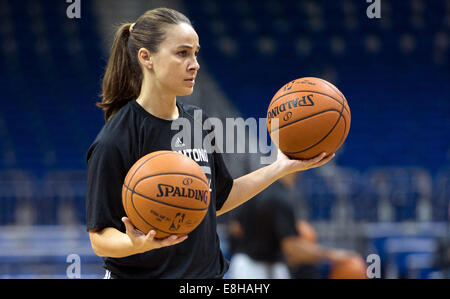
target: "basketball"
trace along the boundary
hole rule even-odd
[[[367,266],[364,260],[360,256],[355,255],[347,258],[333,265],[330,270],[330,275],[329,275],[331,279],[367,279],[366,270]]]
[[[157,151],[144,156],[137,161],[130,169],[127,174],[122,189],[122,202],[126,214],[136,228],[145,233],[153,229],[156,233],[155,238],[163,238],[173,235],[184,235],[190,233],[201,223],[207,212],[210,202],[209,184],[205,174],[201,168],[194,160],[180,153],[169,151]]]
[[[269,133],[273,141],[282,152],[292,159],[310,159],[325,151],[328,155],[337,151],[343,144],[349,132],[351,119],[350,109],[344,95],[331,83],[319,78],[308,77],[295,80],[282,87],[273,97],[268,108],[267,117],[267,124]]]

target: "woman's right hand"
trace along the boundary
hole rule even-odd
[[[164,239],[155,239],[156,231],[151,230],[146,234],[136,228],[132,223],[128,217],[122,217],[122,221],[125,225],[126,229],[126,233],[130,240],[134,248],[137,253],[142,253],[150,250],[157,249],[163,247],[175,245],[180,243],[187,239],[188,235],[180,236],[172,235]]]

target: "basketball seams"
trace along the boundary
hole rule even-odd
[[[330,83],[325,80],[319,78],[320,81],[321,79],[321,82],[325,84],[334,92],[342,99],[342,103],[345,103],[346,101],[345,97],[343,96],[342,92],[341,92],[334,86],[330,84],[332,83]]]
[[[176,205],[167,203],[162,201],[157,200],[136,192],[134,188],[132,189],[127,186],[124,185],[124,187],[128,189],[132,194],[136,194],[148,200],[158,203],[176,208],[195,211],[203,211],[208,209],[209,207],[199,209],[186,207]]]
[[[126,188],[124,191],[125,184],[123,184],[122,189],[122,195],[123,203],[125,204],[123,204],[126,216],[127,214],[128,216],[127,207],[127,195],[128,191]]]
[[[333,97],[319,92],[314,92],[317,93],[322,94],[327,96],[338,102],[341,106],[342,107],[340,112],[338,113],[340,114],[338,119],[334,125],[326,135],[319,141],[315,144],[303,150],[295,152],[286,152],[286,154],[296,154],[301,153],[310,149],[318,145],[324,141],[332,133],[339,123],[342,117],[344,121],[344,133],[341,138],[340,142],[339,140],[339,145],[342,141],[342,139],[345,134],[346,128],[346,120],[344,116],[343,118],[343,114],[344,110],[349,113],[345,106],[346,102],[343,98],[343,100],[344,101],[340,102]],[[334,92],[336,93],[329,83],[325,84]],[[292,122],[294,123],[298,122],[297,120],[296,122]],[[309,91],[307,92],[311,92],[313,91]],[[324,83],[324,80],[320,80],[323,81]],[[340,146],[336,147],[339,148]]]
[[[330,83],[322,79],[319,79],[323,82],[333,90],[337,95],[341,97],[342,101],[341,106],[342,104],[341,114],[337,122],[334,127],[329,133],[330,135],[335,128],[336,128],[339,123],[341,116],[344,120],[344,132],[342,136],[340,141],[339,141],[337,149],[339,149],[342,144],[342,140],[345,135],[347,124],[346,126],[346,121],[345,117],[343,117],[344,110],[349,113],[349,112],[346,108],[346,100],[342,93],[342,92],[339,91],[339,89]]]
[[[134,204],[133,197],[133,191],[131,194],[131,199],[130,199],[134,210],[139,217],[143,221],[147,224],[154,229],[170,235],[173,235],[173,233],[169,232],[167,232],[159,228],[158,228],[150,223],[143,217],[142,216],[136,208]]]
[[[183,175],[191,177],[201,181],[201,182],[205,184],[208,190],[209,190],[209,184],[206,182],[201,178],[194,175],[180,172],[171,172],[169,173],[160,173],[148,176],[142,178],[134,184],[133,189],[132,189],[128,186],[124,185],[125,188],[131,192],[137,194],[142,197],[159,203],[174,207],[179,208],[190,210],[199,211],[209,209],[207,208],[197,209],[178,206],[160,201],[157,200],[146,196],[136,192],[135,189],[140,182],[146,179],[157,176],[164,175]]]
[[[167,151],[169,152],[160,153],[154,156],[152,156],[147,159],[140,164],[134,172],[131,177],[128,183],[125,184],[129,185],[132,180],[134,176],[142,166],[146,164],[150,160],[159,156],[170,154],[176,154],[173,152]]]
[[[279,146],[283,145],[281,150],[286,154],[296,157],[304,155],[312,151],[317,152],[317,147],[330,153],[339,149],[344,142],[348,134],[350,127],[350,108],[345,97],[339,89],[332,84],[320,78],[309,77],[298,79],[293,81],[296,85],[288,83],[277,92],[270,103],[268,108],[267,117],[274,116],[283,122],[275,129],[271,128],[270,119],[268,119],[268,125],[270,135],[277,131],[283,136],[287,138]],[[316,109],[296,109],[288,114],[284,113],[284,119],[282,119],[283,112],[287,110],[286,106],[289,102],[289,109],[291,109],[291,102],[301,100],[302,96],[306,104],[306,96],[314,101],[310,106],[315,104]],[[299,139],[294,136],[297,130],[303,128],[303,125],[313,130],[307,134],[312,138],[306,140],[301,138]],[[308,81],[302,81],[303,79],[312,80],[316,86],[312,87],[307,85]],[[337,105],[319,96],[324,96],[340,105]],[[287,149],[294,150],[294,152],[288,152]],[[341,119],[345,120],[343,124],[340,123]],[[315,132],[316,124],[319,131]],[[289,128],[282,132],[279,131],[286,128]],[[338,117],[333,113],[339,113]],[[332,125],[333,120],[336,122]],[[317,103],[312,99],[316,99]]]
[[[194,175],[182,172],[169,172],[165,173],[159,173],[143,177],[137,181],[134,185],[135,188],[142,180],[152,177],[162,175],[182,175],[191,177],[199,180],[204,183],[207,187],[209,190],[209,183],[202,178]]]
[[[280,99],[285,96],[296,93],[303,92],[309,92],[326,96],[332,99],[341,105],[343,105],[343,103],[331,96],[325,93],[317,92],[318,91],[306,90],[298,90],[300,91],[295,91],[284,94],[273,100],[271,102],[269,105],[269,111],[271,107],[271,106]],[[348,112],[349,112],[345,107],[344,105],[344,109]]]
[[[346,130],[347,126],[345,118],[343,118],[344,120],[344,130],[340,140],[338,144],[338,148],[340,148],[343,143],[345,135],[346,135]]]
[[[143,165],[144,165],[150,160],[159,156],[166,155],[166,154],[170,154],[174,153],[172,152],[167,151],[169,152],[160,153],[150,157],[141,163],[134,172],[128,182],[124,182],[124,186],[129,185],[129,184],[132,180],[134,176]],[[126,188],[125,195],[125,212],[128,216],[127,209],[127,201],[129,188]]]
[[[287,154],[297,154],[308,150],[318,145],[324,141],[333,131],[337,126],[341,118],[345,119],[344,120],[345,125],[346,123],[346,122],[345,118],[341,117],[343,116],[343,112],[345,107],[344,103],[341,103],[342,107],[341,111],[333,110],[340,114],[338,119],[334,125],[326,135],[319,141],[315,144],[311,146],[306,149],[300,151],[294,152],[284,152]]]
[[[343,117],[344,110],[349,113],[350,113],[346,108],[347,101],[346,101],[345,97],[339,89],[330,83],[322,79],[319,79],[332,89],[335,93],[342,98],[342,104],[341,102],[342,108],[340,117],[335,126],[331,131],[329,134],[336,128],[339,123],[341,116],[344,120],[344,131],[340,141],[339,141],[337,149],[339,149],[341,146],[344,140],[343,140],[345,135],[346,135],[347,122],[345,117]]]
[[[329,109],[322,111],[312,114],[300,119],[298,119],[290,123],[284,125],[280,127],[274,129],[269,132],[272,133],[278,130],[280,130],[291,125],[296,123],[307,119],[324,113],[329,112],[336,112],[341,115],[342,113],[342,112],[336,109]]]
[[[147,193],[145,188],[139,191],[144,194],[135,191],[139,188],[139,184],[145,185],[146,181],[159,180],[166,176],[172,175],[175,180],[181,179],[179,184],[181,187],[181,180],[186,178],[195,184],[193,188],[204,190],[203,192],[209,191],[209,185],[206,177],[203,171],[196,163],[184,170],[179,171],[175,169],[171,171],[168,169],[164,169],[165,161],[172,161],[171,164],[180,166],[184,164],[179,161],[178,156],[186,157],[179,153],[168,150],[162,153],[150,153],[151,157],[146,158],[134,163],[138,166],[130,172],[130,179],[126,178],[122,186],[124,198],[123,203],[125,212],[128,217],[132,216],[131,221],[135,218],[136,223],[144,232],[153,229],[158,232],[156,238],[165,238],[165,235],[176,235],[185,234],[185,229],[189,229],[189,225],[180,229],[176,232],[170,231],[166,224],[157,222],[158,218],[153,217],[150,213],[150,210],[161,211],[168,219],[176,217],[174,213],[179,212],[183,212],[187,215],[192,214],[192,220],[195,224],[200,218],[200,221],[208,214],[211,193],[209,192],[207,196],[202,195],[202,199],[207,201],[207,206],[202,206],[197,203],[192,207],[189,207],[189,201],[175,200],[172,202],[165,202],[164,198],[160,200],[154,199],[157,197]],[[162,169],[158,170],[152,167],[153,163],[161,164]],[[153,158],[159,157],[165,155],[165,157],[155,160]],[[150,169],[149,173],[144,169]],[[171,158],[166,156],[172,154]],[[150,174],[157,171],[158,173]],[[191,206],[195,203],[192,202]]]
[[[149,208],[153,205],[160,206],[155,210],[162,209],[167,209],[175,211],[182,211],[196,215],[195,217],[203,219],[209,208],[210,198],[210,194],[208,191],[208,205],[206,208],[202,207],[197,208],[185,207],[177,204],[184,204],[184,202],[174,202],[174,204],[158,200],[136,192],[136,187],[145,180],[154,177],[166,175],[175,175],[188,177],[195,182],[201,190],[209,191],[209,185],[203,171],[193,174],[182,172],[165,172],[148,175],[142,178],[139,170],[150,166],[147,163],[151,160],[150,164],[154,162],[157,163],[165,161],[152,159],[162,156],[167,155],[161,159],[171,159],[180,156],[186,157],[185,156],[173,151],[166,151],[166,152],[155,154],[150,153],[151,156],[141,162],[135,162],[140,164],[132,172],[129,179],[125,179],[122,188],[123,188],[125,211],[127,215],[131,214],[136,220],[138,225],[140,220],[144,221],[140,223],[144,230],[150,229],[154,229],[159,232],[157,236],[161,234],[171,235],[176,234],[184,234],[183,229],[178,232],[173,232],[165,231],[166,227],[162,229],[158,227],[159,223],[154,223],[153,217],[149,218],[144,217],[147,213],[143,211],[140,211],[136,208]],[[197,164],[198,170],[193,166],[190,170],[198,172],[200,169]],[[173,157],[167,157],[170,153]],[[138,177],[135,182],[134,177]],[[199,216],[203,214],[203,218]]]
[[[315,144],[303,150],[295,152],[284,152],[287,154],[296,154],[301,153],[310,149],[318,145],[324,141],[332,132],[335,128],[339,122],[340,121],[341,117],[339,117],[336,123],[332,129],[319,141]],[[342,118],[344,121],[345,124],[346,122],[345,118]]]
[[[347,129],[347,122],[345,117],[343,117],[344,123],[344,130],[341,138],[339,142],[338,148],[340,148],[345,140]]]

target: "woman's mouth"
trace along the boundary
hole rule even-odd
[[[189,78],[184,80],[184,81],[188,82],[192,84],[195,84],[195,78]]]

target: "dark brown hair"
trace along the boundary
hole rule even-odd
[[[134,24],[128,23],[121,25],[116,32],[111,52],[103,79],[102,84],[101,103],[97,103],[97,106],[103,109],[106,121],[128,102],[139,97],[143,75],[139,63],[137,55],[140,48],[145,48],[152,53],[158,53],[159,45],[166,39],[166,26],[184,23],[191,25],[190,21],[186,16],[175,10],[166,8],[160,8],[146,11]]]

